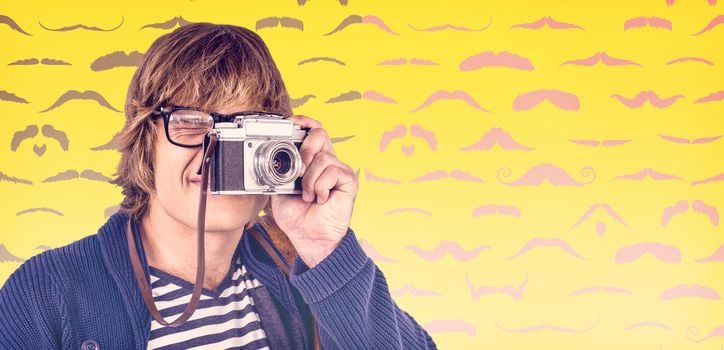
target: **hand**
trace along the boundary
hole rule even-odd
[[[339,244],[345,235],[350,224],[354,202],[358,189],[358,179],[351,167],[337,159],[329,136],[318,121],[301,114],[288,118],[301,127],[311,129],[299,148],[302,161],[302,194],[286,195],[273,195],[271,199],[272,212],[277,225],[286,233],[301,258],[310,268],[315,266],[331,253]]]

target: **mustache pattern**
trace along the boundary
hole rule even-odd
[[[134,51],[128,54],[122,51],[117,51],[98,58],[91,63],[90,69],[93,71],[100,71],[109,70],[118,67],[132,67],[140,65],[144,55],[138,51]]]
[[[514,25],[508,29],[516,28],[535,29],[539,29],[547,25],[550,29],[577,29],[586,30],[579,26],[573,24],[556,21],[549,16],[545,16],[540,19],[533,22]]]
[[[89,149],[95,151],[115,150],[119,150],[118,143],[119,145],[119,133],[116,133],[109,142],[106,143],[102,145],[95,147]]]
[[[649,326],[662,328],[667,330],[671,330],[671,327],[666,325],[659,322],[637,322],[639,323],[634,323],[624,327],[624,330],[628,330],[639,327]]]
[[[618,99],[621,103],[630,108],[638,108],[642,106],[647,100],[654,106],[658,108],[665,108],[671,105],[678,99],[685,96],[678,94],[672,96],[668,98],[663,98],[658,97],[654,91],[640,91],[635,97],[631,98],[627,98],[617,94],[615,94],[610,97]]]
[[[25,35],[32,36],[32,34],[30,34],[25,31],[11,18],[5,15],[0,15],[0,24],[5,24],[9,26],[12,30],[16,31]]]
[[[683,284],[681,284],[668,289],[661,293],[660,298],[663,300],[670,300],[687,297],[701,298],[705,299],[714,300],[721,300],[720,295],[714,290],[710,288],[699,285],[694,285],[690,286]]]
[[[718,226],[719,220],[719,215],[717,210],[715,207],[706,205],[702,200],[694,200],[692,203],[692,209],[696,212],[706,215],[714,226]],[[673,216],[687,211],[689,208],[688,202],[684,200],[680,200],[673,206],[666,207],[662,216],[661,223],[662,226],[667,226]]]
[[[373,91],[365,91],[363,94],[358,91],[353,90],[345,93],[343,93],[324,102],[331,103],[344,102],[356,100],[363,99],[379,102],[389,103],[396,104],[396,101],[380,93]]]
[[[715,252],[706,257],[699,259],[698,259],[694,261],[702,263],[705,262],[724,262],[724,244],[723,244],[719,246],[719,247]]]
[[[414,65],[438,65],[440,64],[431,60],[414,58],[410,58],[409,60],[405,58],[400,58],[396,59],[392,59],[383,61],[376,65],[403,65],[407,64]]]
[[[256,23],[256,27],[255,27],[257,31],[267,28],[273,28],[279,26],[286,28],[290,28],[297,29],[303,32],[304,28],[304,25],[302,21],[298,19],[289,17],[268,17],[258,20]]]
[[[16,152],[21,142],[27,139],[30,139],[34,137],[38,134],[38,127],[35,125],[28,125],[24,130],[15,132],[11,141],[10,146],[11,151]],[[55,139],[64,151],[68,151],[69,145],[69,141],[65,132],[56,129],[51,125],[42,125],[42,134],[46,137]],[[44,153],[46,148],[45,144],[41,147],[34,145],[34,151],[38,156],[42,156]]]
[[[24,215],[25,214],[40,211],[45,212],[49,212],[56,215],[60,216],[64,216],[64,214],[57,210],[49,208],[39,207],[35,207],[37,208],[29,208],[16,213],[16,216]]]
[[[667,65],[669,65],[677,63],[686,62],[690,61],[699,62],[712,66],[714,65],[714,63],[710,61],[703,58],[697,57],[680,57],[682,58],[675,59],[668,62],[667,61]]]
[[[678,248],[660,243],[654,242],[647,242],[645,243],[640,243],[622,247],[617,252],[615,256],[615,260],[617,264],[628,263],[632,262],[638,259],[643,255],[649,253],[659,260],[669,263],[681,263],[681,254]]]
[[[601,146],[605,147],[609,147],[622,145],[633,140],[568,140],[571,142],[581,145],[595,147]]]
[[[361,16],[357,15],[350,15],[341,21],[340,24],[331,31],[322,35],[328,36],[342,30],[348,26],[352,24],[373,24],[382,30],[391,34],[395,35],[399,35],[399,34],[391,30],[381,19],[376,16],[372,15]]]
[[[473,209],[473,218],[483,215],[494,215],[496,212],[501,215],[512,216],[520,218],[521,216],[521,212],[519,208],[513,206],[505,205],[499,205],[491,204],[477,207]]]
[[[346,141],[355,137],[357,135],[347,135],[349,136],[335,137],[331,137],[330,140],[333,144],[340,143]]]
[[[630,291],[622,288],[606,286],[593,286],[589,287],[583,288],[570,293],[569,296],[589,294],[597,292],[604,292],[624,294],[633,295]]]
[[[706,0],[710,6],[715,6],[717,2],[717,0]],[[675,0],[666,0],[666,1],[667,6],[671,6],[677,1]]]
[[[121,23],[117,26],[113,28],[109,29],[104,29],[97,27],[93,26],[89,26],[82,24],[73,25],[54,29],[46,27],[42,23],[38,22],[41,27],[49,31],[56,31],[61,32],[70,31],[78,29],[83,29],[91,31],[97,31],[108,32],[116,30],[121,27],[124,21],[124,17],[122,15]]]
[[[724,181],[724,173],[722,173],[722,174],[701,180],[694,181],[693,180],[692,185],[698,185],[705,184],[709,183],[714,182]]]
[[[26,260],[16,256],[10,252],[4,244],[0,244],[0,262],[23,262]]]
[[[139,29],[139,31],[148,28],[165,29],[169,29],[173,28],[177,25],[180,27],[193,23],[186,20],[182,16],[177,16],[164,22],[149,24],[145,25]]]
[[[440,169],[426,174],[419,177],[413,179],[411,182],[422,182],[439,180],[447,178],[451,178],[464,181],[467,181],[481,183],[485,182],[481,179],[461,170],[456,169],[449,172],[449,174],[444,170]]]
[[[0,100],[2,101],[6,101],[20,103],[28,104],[29,102],[23,98],[19,97],[12,93],[2,90],[0,90]]]
[[[310,98],[316,98],[316,96],[312,94],[308,94],[299,98],[290,100],[290,105],[292,108],[296,108],[301,106],[308,102]]]
[[[364,239],[359,240],[360,245],[368,256],[373,259],[377,263],[382,262],[387,263],[391,263],[398,262],[398,260],[385,256],[378,251],[374,246]]]
[[[27,59],[18,60],[8,64],[8,66],[15,65],[35,65],[39,64],[48,65],[66,65],[70,66],[71,64],[62,60],[53,59],[47,58],[43,58],[40,60],[36,58],[29,58]]]
[[[559,238],[553,238],[549,239],[537,237],[527,242],[519,252],[512,256],[506,259],[510,260],[518,257],[525,254],[531,250],[536,248],[549,247],[555,247],[559,248],[568,254],[583,260],[587,260],[575,251],[568,243],[563,240]]]
[[[694,36],[700,35],[711,30],[721,24],[724,23],[724,15],[718,15],[718,16],[711,20],[703,29],[696,33],[692,34]]]
[[[571,228],[574,228],[583,222],[587,219],[599,208],[603,208],[609,216],[630,230],[630,227],[623,221],[622,217],[611,208],[609,204],[605,203],[595,203],[587,210]],[[596,225],[596,232],[601,238],[605,233],[606,225],[602,222],[598,222]]]
[[[590,326],[586,328],[576,330],[572,328],[567,327],[557,326],[546,324],[542,324],[514,329],[512,328],[506,328],[499,325],[497,321],[494,322],[498,328],[507,332],[526,333],[547,329],[553,331],[571,333],[581,333],[589,331],[593,329],[597,324],[599,320],[597,316],[596,321]]]
[[[442,90],[437,90],[428,97],[421,105],[414,109],[409,112],[415,112],[420,110],[439,100],[460,100],[464,101],[469,105],[473,107],[484,112],[491,112],[482,107],[467,93],[463,91],[456,90],[451,92]]]
[[[635,65],[641,67],[641,65],[635,62],[629,60],[614,58],[610,56],[604,52],[599,52],[594,55],[586,58],[573,60],[564,62],[560,66],[568,65],[568,64],[572,65],[591,66],[595,65],[600,62],[608,66]]]
[[[482,296],[495,293],[504,294],[508,295],[512,297],[517,301],[520,301],[526,285],[528,281],[528,274],[526,274],[524,281],[517,287],[509,285],[504,286],[500,287],[490,286],[483,286],[475,287],[466,274],[465,278],[472,298],[475,302]]]
[[[403,296],[408,294],[414,296],[422,297],[427,296],[443,296],[439,293],[434,291],[421,289],[411,284],[407,284],[399,288],[391,291],[391,296],[398,297]]]
[[[580,107],[580,101],[576,95],[558,90],[549,90],[543,89],[521,94],[516,97],[513,104],[514,111],[528,110],[532,109],[543,101],[547,100],[560,109],[578,111]]]
[[[348,4],[348,0],[337,0],[339,4],[343,6],[347,6]],[[297,0],[298,5],[301,6],[305,5],[309,0]]]
[[[1,172],[0,173],[0,182],[10,182],[18,184],[22,184],[33,185],[32,181],[15,177],[9,176]]]
[[[417,125],[412,125],[410,128],[410,135],[416,138],[422,139],[426,142],[432,151],[437,151],[437,138],[433,132],[425,129],[421,126]],[[384,151],[392,140],[403,137],[407,132],[406,126],[402,125],[397,125],[392,130],[383,132],[380,142],[379,149],[380,151]],[[409,146],[402,145],[402,150],[405,155],[410,156],[414,150],[414,144],[411,149]]]
[[[493,127],[480,138],[476,143],[459,149],[463,151],[480,150],[489,150],[497,144],[504,150],[519,150],[530,151],[535,149],[533,148],[522,145],[515,141],[510,135],[510,134],[503,129],[498,127]]]
[[[638,17],[629,19],[624,22],[624,31],[635,28],[644,27],[648,26],[654,28],[661,28],[666,29],[670,31],[672,30],[672,25],[671,21],[658,17]]]
[[[366,169],[365,170],[365,174],[367,181],[372,181],[399,185],[402,183],[398,180],[387,178],[382,177],[375,175]]]
[[[715,337],[719,337],[724,336],[724,325],[720,325],[703,338],[697,340],[690,336],[695,336],[699,334],[699,329],[695,327],[689,327],[686,332],[686,336],[689,341],[698,343]]]
[[[105,209],[104,212],[104,218],[107,218],[116,213],[120,207],[120,205],[114,205],[116,206],[111,206]]]
[[[460,63],[459,68],[462,71],[468,71],[475,70],[487,67],[504,67],[522,70],[534,70],[533,64],[526,58],[522,56],[503,51],[497,54],[492,51],[486,51],[466,58]]]
[[[689,139],[681,137],[670,136],[664,135],[658,135],[662,138],[668,141],[681,144],[700,144],[709,143],[717,140],[723,136],[723,135],[693,139]]]
[[[342,66],[345,66],[346,64],[340,60],[336,59],[337,58],[323,57],[312,57],[298,62],[298,65],[301,65],[314,62],[332,62],[338,64]]]
[[[476,247],[468,250],[462,248],[457,242],[443,240],[436,247],[431,250],[427,250],[414,245],[407,246],[406,249],[412,250],[417,255],[424,260],[429,261],[435,261],[441,259],[448,252],[455,260],[467,261],[473,259],[478,256],[481,252],[492,249],[490,246],[482,245]]]
[[[683,180],[682,178],[669,174],[662,173],[658,172],[651,168],[647,168],[636,173],[618,176],[614,178],[614,180],[618,179],[637,180],[641,180],[646,178],[650,178],[654,180],[669,180],[674,179],[679,180]]]
[[[107,102],[105,98],[97,92],[92,90],[88,90],[81,92],[74,90],[69,90],[60,96],[57,101],[52,104],[51,106],[44,110],[39,111],[40,113],[44,113],[56,108],[60,106],[66,102],[73,100],[91,100],[95,101],[102,106],[107,108],[113,111],[121,113],[121,111],[115,108]]]
[[[720,91],[716,92],[701,98],[695,101],[694,103],[698,103],[713,102],[717,101],[724,100],[724,91]]]
[[[465,333],[473,337],[476,335],[476,329],[473,325],[466,321],[460,319],[448,320],[440,319],[438,320],[433,320],[422,325],[422,326],[427,332],[432,334],[437,333]]]
[[[386,216],[399,213],[410,212],[422,214],[427,216],[431,216],[433,215],[429,212],[423,209],[419,208],[398,208],[384,213],[384,216]]]
[[[43,181],[44,183],[70,180],[78,178],[83,178],[96,181],[110,182],[113,179],[98,172],[89,169],[83,170],[80,174],[75,170],[71,169],[57,174],[53,176],[47,178]]]
[[[559,186],[581,186],[589,184],[594,181],[596,176],[594,169],[590,167],[584,167],[581,171],[581,175],[585,178],[590,176],[589,182],[578,182],[563,169],[550,163],[543,163],[530,169],[522,176],[517,180],[509,182],[505,182],[501,178],[506,178],[511,176],[511,169],[506,167],[500,168],[497,173],[497,177],[500,183],[510,186],[535,186],[539,185],[545,180],[554,185]]]
[[[490,27],[492,23],[492,17],[490,17],[488,24],[482,28],[478,29],[473,29],[466,27],[462,26],[458,26],[450,24],[446,24],[427,28],[419,28],[412,26],[408,21],[408,26],[412,29],[417,31],[430,32],[434,32],[448,29],[457,31],[478,32],[482,31]]]

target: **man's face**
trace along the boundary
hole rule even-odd
[[[169,142],[165,134],[163,118],[157,118],[156,122],[157,128],[156,139],[154,147],[154,166],[156,194],[151,197],[151,206],[157,206],[155,211],[163,214],[191,228],[196,228],[197,224],[200,184],[201,177],[197,172],[202,162],[203,147],[191,148],[179,147]],[[261,194],[255,195],[220,195],[208,194],[206,212],[206,232],[237,230],[252,219],[256,217],[266,204],[269,197]],[[226,114],[250,109],[239,104],[231,107],[214,111]]]

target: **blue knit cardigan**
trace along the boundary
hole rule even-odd
[[[47,251],[33,257],[20,266],[8,279],[0,291],[0,349],[67,349],[89,348],[88,343],[103,349],[146,349],[152,321],[133,276],[125,236],[125,226],[130,218],[124,214],[116,212],[95,234],[63,247]],[[361,248],[351,228],[340,244],[327,258],[310,270],[299,258],[294,261],[289,278],[277,267],[257,242],[248,234],[243,234],[237,248],[247,268],[263,285],[254,295],[272,349],[312,349],[311,313],[317,321],[322,349],[437,349],[429,334],[409,315],[400,309],[391,298],[384,275]],[[139,251],[144,251],[138,235],[138,222],[132,222]],[[271,241],[263,226],[256,224],[266,240]],[[144,254],[140,254],[147,274],[148,267]]]

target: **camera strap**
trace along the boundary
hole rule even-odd
[[[211,159],[214,153],[218,139],[218,134],[211,133],[207,136],[209,139],[208,147],[206,147],[202,160],[202,168],[199,207],[197,227],[197,264],[196,277],[192,293],[191,300],[181,315],[175,320],[171,322],[167,322],[160,313],[155,305],[151,291],[137,251],[135,239],[131,227],[131,220],[129,220],[126,230],[126,235],[131,263],[136,281],[147,308],[153,318],[160,324],[165,326],[176,327],[182,325],[189,319],[196,309],[198,305],[203,287],[205,268],[204,239],[207,190],[209,175],[209,170]]]

